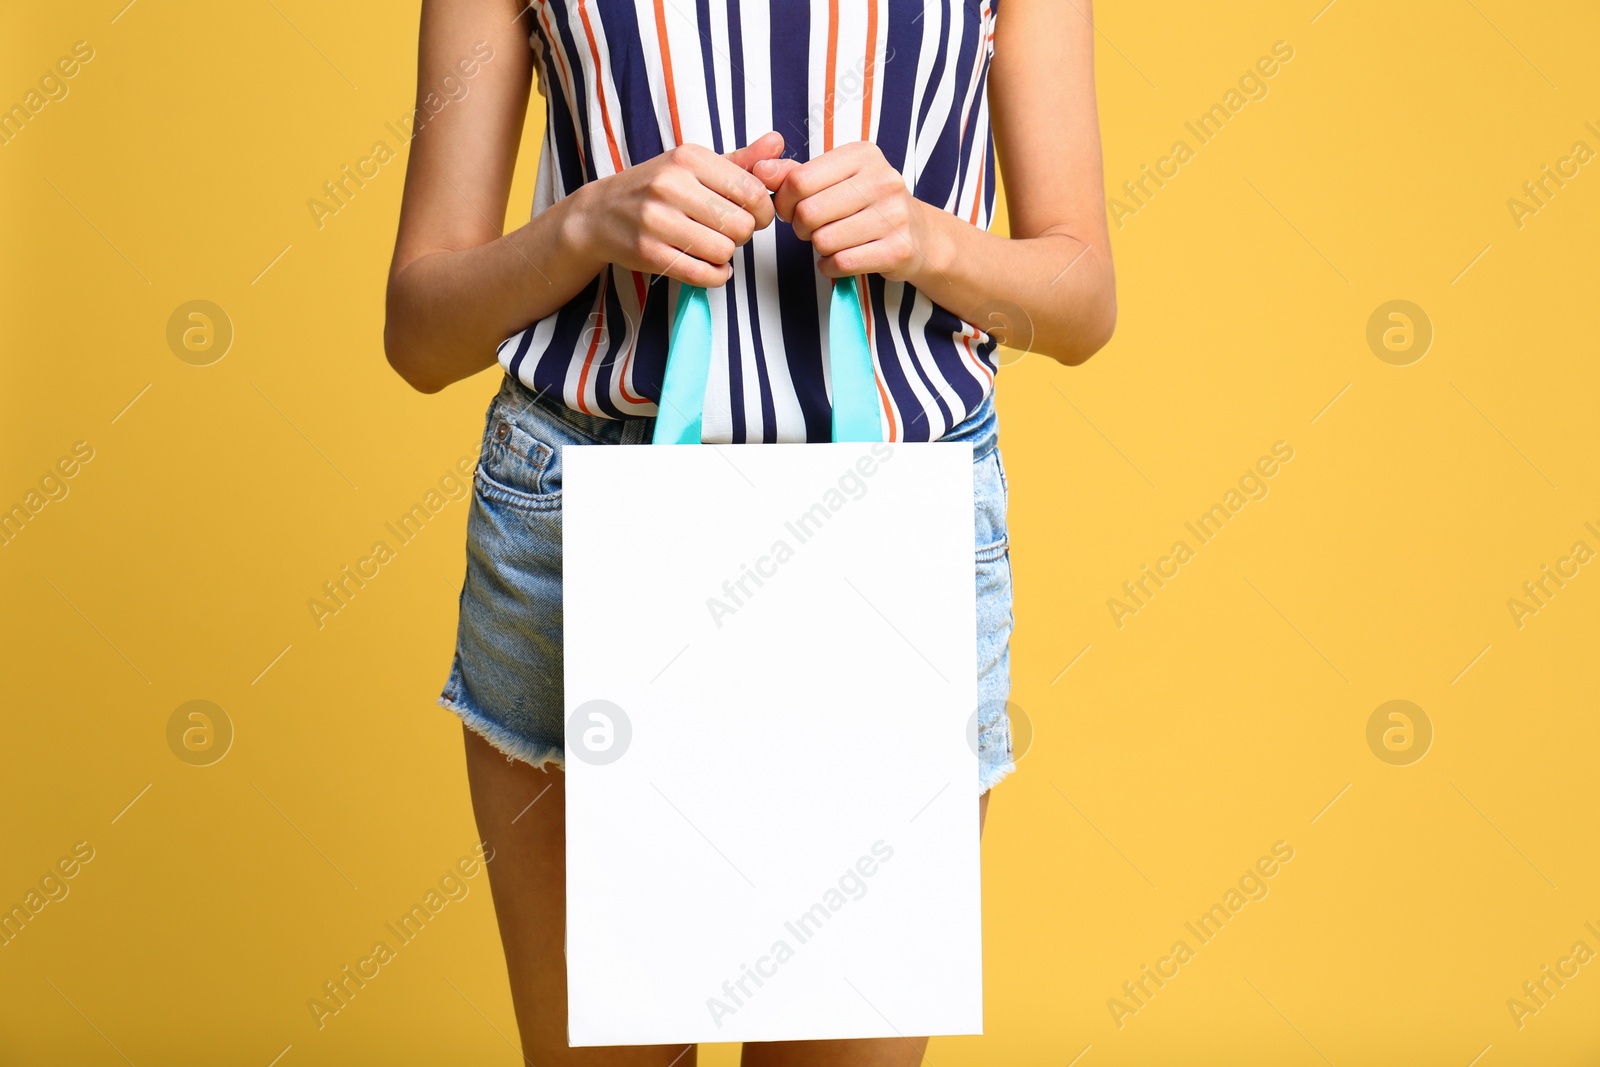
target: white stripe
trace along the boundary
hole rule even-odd
[[[555,327],[556,315],[552,314],[529,327],[533,334],[527,353],[519,368],[518,379],[530,389],[534,388],[534,372],[541,355],[548,346]],[[520,345],[520,338],[526,331],[521,331],[513,338],[516,342],[501,349],[500,358],[501,365],[509,370],[511,361]]]
[[[909,420],[916,419],[916,412],[911,412],[901,424],[901,439],[913,439],[912,426],[926,434],[931,429],[934,437],[940,436],[942,420],[938,407],[917,373],[915,351],[908,354],[906,340],[900,331],[899,321],[908,287],[903,283],[888,282],[885,286],[886,317],[890,325],[891,352],[888,356],[899,369],[916,399],[920,409],[927,413],[917,424],[909,424]],[[939,382],[939,375],[929,375],[935,383]]]
[[[546,132],[541,147],[539,166],[537,171],[535,192],[530,219],[552,205],[557,198],[555,194],[555,162],[556,150],[547,119]]]
[[[760,324],[770,388],[773,396],[776,441],[781,442],[804,442],[806,437],[805,423],[786,357],[782,324],[777,265],[776,227],[768,227],[756,235],[752,242],[757,260],[757,298],[760,303]]]
[[[777,267],[777,224],[757,232],[748,248],[755,259],[755,291],[748,296],[758,306],[761,341],[774,411],[774,439],[781,442],[804,442],[806,431],[798,397],[785,355]],[[771,27],[767,3],[746,3],[741,9],[746,71],[770,69]],[[764,132],[775,125],[770,79],[752,77],[747,84],[747,130]],[[752,354],[751,371],[746,377],[747,419],[754,410],[755,424],[765,428],[761,418],[759,379]],[[806,148],[806,130],[783,129],[787,154],[793,155]],[[759,436],[747,435],[747,440],[762,440]]]
[[[825,132],[827,128],[827,114],[832,102],[828,98],[828,87],[825,83],[827,43],[827,29],[829,20],[827,0],[810,0],[810,24],[807,77],[807,114],[813,121],[808,122],[808,159],[821,155],[830,145],[825,144]]]
[[[618,269],[615,273],[617,292],[624,317],[622,323],[611,323],[608,328],[614,335],[618,329],[623,331],[620,348],[611,378],[609,390],[612,402],[622,411],[630,414],[647,415],[656,413],[656,405],[648,402],[638,404],[625,398],[622,386],[626,384],[628,393],[635,397],[643,396],[636,384],[637,354],[638,341],[641,333],[643,309],[637,291],[633,271]],[[648,286],[644,292],[648,299],[649,291]]]
[[[834,147],[862,140],[860,116],[864,82],[864,60],[867,29],[866,4],[858,1],[839,4],[839,15],[833,91]],[[826,45],[825,33],[822,44]]]
[[[605,116],[609,116],[623,170],[632,165],[620,109],[620,95],[613,79],[611,55],[604,23],[597,10],[590,10],[589,17],[601,63],[599,72],[588,69],[594,63],[588,52],[588,44],[581,18],[575,20],[574,30],[579,47],[583,51],[587,78],[590,84],[590,109],[592,113],[591,128],[599,142],[596,146],[596,169],[601,177],[617,172],[612,160],[609,144],[605,139],[606,135]],[[593,87],[598,75],[604,90],[604,108],[599,95]]]
[[[974,103],[980,83],[984,57],[984,35],[987,19],[979,18],[976,41],[963,39],[959,50],[953,52],[952,59],[976,48],[979,52],[973,63],[961,110],[963,118],[957,129],[962,136],[971,134],[975,142],[977,131],[973,124],[975,120],[973,113]],[[972,169],[968,167],[965,181],[961,180],[961,173],[958,160],[956,188],[952,192],[952,201],[946,201],[946,209],[964,220],[968,218],[966,207],[971,198],[968,186],[973,178]],[[956,21],[964,28],[965,18]]]
[[[640,45],[643,56],[650,96],[655,112],[659,139],[665,149],[670,149],[676,144],[672,127],[670,105],[666,88],[663,59],[659,49],[655,13],[652,0],[634,0],[635,16],[639,27]]]
[[[931,133],[924,139],[917,130],[913,135],[917,148],[914,176],[920,178],[938,144],[952,107],[955,91],[951,74],[955,42],[946,42],[944,46],[944,63],[939,81],[933,87],[933,96],[924,125]],[[940,47],[940,36],[945,30],[947,7],[943,0],[930,0],[924,19],[925,26],[923,54],[919,59],[919,84],[930,80],[936,54]],[[920,114],[924,102],[919,92],[919,97],[913,123]]]
[[[550,31],[558,29],[556,21],[549,13],[547,6],[540,5],[537,17],[541,31],[551,35],[551,49],[554,54],[557,80],[565,102],[567,111],[575,127],[574,135],[582,140],[581,113],[577,107],[571,68],[564,50],[559,33]],[[587,146],[582,146],[584,153],[588,151]]]
[[[761,268],[757,241],[753,238],[735,256],[733,283],[743,304],[739,324],[739,358],[746,441],[762,441],[766,428],[761,404],[760,369],[755,349],[756,337],[752,322],[752,315],[764,316],[770,312],[761,303],[759,276]],[[729,69],[730,92],[733,78],[741,79],[745,100],[745,136],[748,141],[756,140],[771,128],[770,86],[767,79],[752,77],[751,72],[765,71],[770,63],[766,3],[748,4],[757,11],[748,11],[741,5],[741,52],[733,54],[730,33],[726,63]],[[730,139],[724,144],[729,150],[746,146],[736,143],[732,97],[724,114]],[[751,274],[758,278],[754,287],[747,284],[748,263],[757,264]],[[759,31],[751,24],[759,19]]]

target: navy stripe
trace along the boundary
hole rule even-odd
[[[524,361],[533,339],[535,330],[535,326],[531,326],[521,332],[517,348],[515,353],[507,365],[507,371],[514,377],[519,377],[520,368]]]
[[[732,434],[734,442],[746,441],[746,425],[743,390],[743,371],[740,346],[739,318],[741,301],[738,297],[739,279],[735,265],[728,282],[724,287],[727,329],[727,366]],[[741,251],[748,260],[748,247]]]
[[[881,100],[874,139],[891,165],[903,171],[907,166],[911,144],[912,107],[918,83],[917,70],[925,18],[896,17],[893,3],[885,35],[885,60],[873,73],[875,82],[881,87]],[[914,5],[921,15],[921,3]]]
[[[664,149],[659,126],[653,119],[655,112],[643,42],[636,12],[631,3],[607,4],[600,19],[604,26],[612,78],[617,93],[616,110],[612,117],[614,128],[620,123],[619,133],[627,147],[627,162],[636,165],[659,155]],[[652,121],[638,121],[640,116],[651,117]]]
[[[555,159],[557,165],[554,171],[558,196],[567,194],[587,180],[577,147],[581,143],[577,140],[575,123],[552,49],[540,26],[539,39],[544,42],[544,58],[551,95],[547,103],[547,143],[556,150]]]
[[[659,404],[667,354],[669,285],[665,275],[654,277],[648,286],[645,304],[637,327],[639,334],[633,357],[634,394]]]
[[[972,411],[981,403],[986,386],[981,374],[972,365],[966,354],[965,343],[959,338],[964,324],[955,314],[933,302],[932,311],[923,331],[924,338],[932,355],[935,367],[961,400],[964,408],[963,416]]]
[[[958,178],[961,156],[963,105],[971,80],[976,53],[966,45],[971,36],[970,27],[964,27],[962,37],[962,46],[951,73],[954,91],[950,108],[923,171],[918,175],[914,194],[918,198],[941,206],[948,200]],[[964,5],[960,16],[965,20],[968,10]]]
[[[540,355],[535,366],[534,388],[545,390],[552,396],[563,397],[568,366],[575,360],[580,363],[587,353],[587,336],[585,332],[589,314],[594,305],[600,280],[598,275],[558,312],[553,333]]]
[[[921,296],[915,288],[908,283],[902,283],[904,291],[901,300],[899,319],[899,332],[908,350],[908,357],[926,390],[932,397],[941,416],[943,426],[947,429],[954,425],[952,414],[942,396],[934,386],[921,360],[917,358],[912,341],[911,316]],[[933,431],[926,414],[919,419],[912,415],[907,424],[906,440],[928,440]],[[920,426],[920,433],[913,434]]]
[[[779,306],[784,355],[803,417],[806,441],[828,441],[831,437],[831,409],[825,384],[818,310],[819,285],[826,280],[817,269],[811,243],[800,241],[789,224],[775,219],[777,273],[787,283],[779,286]],[[788,2],[771,6],[770,54],[773,116],[775,129],[802,131],[799,139],[786,138],[785,154],[804,162],[810,158],[807,125],[810,13],[809,3]]]
[[[749,313],[753,361],[756,368],[759,399],[762,418],[762,441],[768,443],[776,441],[775,407],[761,332],[754,245],[750,243],[743,252],[745,306]],[[739,0],[728,0],[730,65],[736,74],[730,86],[735,140],[738,145],[747,145],[751,140],[747,126],[746,77],[740,63],[744,56],[743,26]],[[730,387],[737,440],[747,440],[742,360],[735,359],[730,364]]]
[[[905,425],[913,416],[920,405],[899,361],[891,357],[895,350],[891,333],[894,324],[885,311],[884,291],[885,279],[880,275],[869,273],[866,277],[874,351],[879,354],[879,376],[893,403],[896,414],[884,416],[894,420],[898,427],[897,432],[904,432]]]
[[[983,102],[986,90],[987,68],[986,63],[978,73],[978,83],[970,108],[970,116],[963,131],[959,158],[961,163],[956,186],[958,190],[963,189],[969,176],[972,164],[973,149],[979,136],[987,138],[990,131],[987,126],[980,129],[976,119]],[[970,218],[964,195],[956,206],[959,217]],[[986,154],[979,153],[979,165],[986,164]],[[985,46],[980,41],[980,48]]]
[[[983,196],[983,222],[987,223],[993,219],[996,199],[996,184],[995,145],[991,128],[985,131],[986,143],[984,157],[985,190]]]
[[[727,0],[729,39],[729,62],[733,72],[730,87],[735,140],[738,147],[748,144],[745,86],[747,77],[739,62],[744,54],[742,23],[739,0]]]
[[[715,69],[716,44],[711,29],[709,3],[697,3],[698,26],[702,44],[701,56],[713,142],[713,150],[719,154],[729,150],[724,148]]]
[[[917,116],[916,129],[919,139],[925,129],[937,88],[941,83],[944,71],[949,44],[949,26],[950,14],[947,10],[940,15],[940,34],[938,44],[934,51],[933,65],[927,77],[923,81],[925,86],[923,100]]]
[[[581,48],[571,32],[564,0],[547,0],[552,22],[560,39],[559,45],[567,61],[575,99],[571,102],[575,123],[580,128],[584,147],[585,181],[598,178],[595,156],[597,149],[608,152],[604,140],[598,140],[590,127],[588,101],[588,80],[586,73],[592,64],[586,45]]]
[[[614,275],[608,280],[604,302],[604,322],[586,321],[584,333],[580,340],[580,358],[587,353],[595,331],[603,329],[590,370],[590,377],[596,398],[595,405],[599,411],[612,418],[621,418],[625,414],[611,395],[611,382],[620,367],[620,354],[624,352],[628,333],[628,324],[623,312],[618,286],[631,282],[631,275],[623,273],[628,282],[619,282]]]

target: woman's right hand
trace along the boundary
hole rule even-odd
[[[757,161],[780,157],[785,142],[777,131],[767,133],[748,146],[722,156],[700,145],[686,144],[668,150],[650,160],[580,187],[571,194],[570,242],[579,255],[596,264],[596,273],[609,263],[645,273],[668,276],[701,287],[720,287],[732,276],[731,260],[737,247],[774,221],[774,211],[768,187],[749,172]]]

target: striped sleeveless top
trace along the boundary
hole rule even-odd
[[[851,140],[874,141],[916,197],[987,230],[995,207],[994,156],[986,93],[997,0],[534,0],[532,45],[548,113],[533,210],[535,215],[584,183],[624,170],[678,144],[696,143],[725,154],[774,129],[785,135],[785,156],[804,161]],[[710,291],[714,344],[703,419],[704,440],[721,443],[827,441],[830,433],[827,320],[831,281],[819,272],[814,250],[779,219],[735,252],[729,283]],[[679,282],[612,266],[557,311],[501,343],[497,358],[508,374],[583,413],[613,418],[656,414]],[[910,286],[869,273],[857,279],[874,365],[879,403],[888,440],[937,440],[979,407],[993,389],[996,341]]]

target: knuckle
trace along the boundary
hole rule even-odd
[[[657,229],[664,223],[667,210],[660,200],[647,200],[640,206],[639,213],[641,232],[641,240],[644,232]]]

